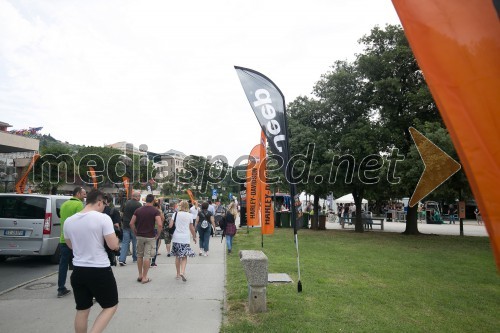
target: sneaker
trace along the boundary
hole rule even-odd
[[[71,293],[71,290],[66,289],[62,291],[60,291],[58,292],[57,297],[60,298],[61,298]]]
[[[149,266],[153,267],[157,267],[157,264],[155,263],[153,263]]]
[[[203,254],[204,257],[207,257],[208,255],[207,251],[206,253],[205,251]]]
[[[126,263],[125,262],[121,262],[120,260],[119,265],[122,266],[126,266]]]
[[[171,257],[171,254],[169,253],[168,252],[167,257]]]

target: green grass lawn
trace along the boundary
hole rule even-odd
[[[300,230],[299,235],[302,293],[297,293],[297,257],[291,229],[277,229],[274,235],[264,236],[264,248],[261,247],[260,229],[252,229],[248,235],[244,228],[235,236],[233,254],[227,257],[227,300],[224,323],[220,332],[482,332],[500,332],[500,276],[497,272],[488,238],[428,235],[408,236],[392,233],[370,232],[359,234],[352,231],[330,230],[322,231]],[[267,255],[269,262],[269,273],[287,273],[295,282],[286,284],[267,284],[267,313],[249,314],[247,310],[248,291],[245,274],[239,261],[238,250],[261,250]]]

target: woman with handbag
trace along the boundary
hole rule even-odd
[[[224,226],[223,230],[223,234],[226,237],[227,253],[231,255],[232,249],[232,244],[234,236],[237,230],[235,223],[238,213],[237,207],[235,202],[231,202],[229,206],[226,214],[223,221]]]
[[[189,212],[189,205],[187,201],[180,201],[178,212],[174,213],[168,227],[171,229],[175,226],[175,230],[172,237],[172,248],[171,255],[176,257],[175,263],[177,275],[176,274],[176,279],[181,279],[185,282],[187,281],[185,273],[187,262],[187,257],[193,257],[196,255],[190,246],[190,234],[192,235],[195,245],[196,243],[196,236],[195,229],[192,223],[192,216]]]

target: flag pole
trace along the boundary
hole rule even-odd
[[[294,242],[296,247],[297,257],[298,282],[297,287],[298,292],[302,292],[302,285],[300,271],[300,258],[298,238],[297,229],[297,212],[295,204],[296,188],[296,184],[293,182],[292,175],[291,165],[289,165],[290,157],[290,152],[289,135],[287,135],[285,140],[288,148],[287,153],[287,163],[285,172],[285,176],[290,185],[291,205],[291,220],[293,224],[294,234]],[[288,128],[288,123],[286,115],[286,109],[285,104],[283,98],[285,128],[289,129]]]
[[[294,241],[296,245],[298,270],[298,292],[302,292],[302,284],[300,278],[300,263],[297,230],[297,213],[295,209],[295,201],[296,189],[295,184],[292,184],[292,174],[288,163],[291,155],[290,150],[288,128],[286,113],[286,108],[284,96],[280,89],[266,76],[256,71],[246,68],[235,66],[235,68],[246,96],[258,121],[268,140],[272,152],[282,158],[285,176],[290,183],[290,192],[294,201],[291,217],[294,224]]]

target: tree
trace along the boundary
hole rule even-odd
[[[399,165],[398,171],[403,176],[398,184],[389,184],[388,188],[392,197],[410,197],[418,182],[423,169],[423,165],[410,134],[409,127],[413,127],[431,137],[433,132],[441,138],[434,144],[446,144],[448,152],[452,157],[457,156],[455,152],[433,99],[427,86],[422,72],[418,66],[401,26],[387,25],[384,30],[376,27],[359,41],[365,46],[363,54],[358,55],[356,62],[359,72],[365,83],[366,92],[370,99],[370,104],[379,125],[387,130],[381,132],[386,146],[384,150],[387,154],[392,154],[395,147],[397,153],[406,160]],[[417,205],[408,209],[405,234],[418,234],[417,213]],[[454,184],[461,188],[468,188],[467,182],[463,173],[456,176]],[[441,187],[441,194],[449,187]]]
[[[328,117],[324,117],[324,111],[316,100],[305,97],[299,97],[288,105],[290,116],[289,122],[290,134],[291,158],[289,163],[293,165],[291,182],[296,183],[298,192],[312,193],[314,196],[314,205],[315,221],[319,221],[319,197],[326,196],[329,192],[329,185],[324,176],[328,171],[326,167],[328,164],[327,158],[328,144],[316,144],[319,142],[329,142],[329,135],[331,128]]]
[[[175,192],[175,185],[171,182],[167,182],[163,183],[161,191],[163,195],[173,195]]]
[[[36,186],[41,193],[56,194],[59,186],[65,183],[74,183],[76,179],[74,175],[75,169],[76,169],[73,156],[74,154],[73,150],[67,145],[55,142],[41,147],[40,152],[41,157],[35,163],[33,171],[34,178],[33,179]]]
[[[336,61],[330,72],[324,74],[313,88],[314,98],[299,97],[289,105],[290,116],[291,148],[294,154],[303,154],[310,143],[315,143],[314,161],[303,168],[306,172],[300,179],[329,175],[327,184],[299,182],[299,187],[305,190],[325,194],[331,189],[336,196],[352,191],[356,205],[356,231],[363,231],[360,208],[362,198],[376,199],[382,197],[410,197],[417,184],[423,169],[423,165],[408,129],[414,127],[431,136],[436,134],[436,139],[447,147],[452,157],[456,156],[435,104],[401,27],[388,25],[383,29],[376,27],[367,35],[359,40],[365,47],[354,62]],[[442,187],[439,191],[440,195],[455,193],[462,188],[464,194],[469,192],[464,175],[456,175],[452,186]],[[405,234],[418,234],[416,206],[409,209]],[[451,192],[445,189],[456,188]]]
[[[377,185],[365,177],[367,173],[377,168],[382,159],[377,153],[381,150],[380,129],[371,119],[371,111],[365,88],[365,83],[359,74],[355,65],[342,61],[337,61],[330,72],[322,76],[314,88],[315,100],[300,98],[291,103],[289,107],[290,111],[292,139],[291,144],[292,152],[299,153],[297,149],[305,151],[305,146],[312,142],[318,150],[314,155],[314,159],[307,171],[306,177],[312,176],[314,183],[305,182],[302,187],[313,191],[315,195],[315,210],[318,211],[318,201],[320,194],[324,196],[332,190],[336,197],[351,191],[357,208],[355,227],[356,232],[364,232],[361,216],[361,201],[365,193]],[[373,166],[372,160],[376,162]]]
[[[89,146],[87,147],[80,147],[74,158],[75,159],[78,175],[82,181],[91,187],[93,183],[89,167],[94,168],[96,175],[96,183],[101,186],[107,183],[117,184],[122,183],[122,176],[126,174],[126,166],[121,158],[123,154],[121,150],[113,148]]]

